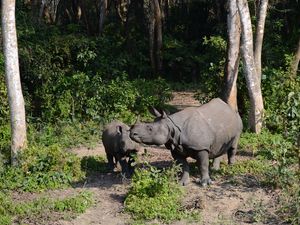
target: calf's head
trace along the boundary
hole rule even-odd
[[[117,129],[117,133],[119,137],[120,151],[121,151],[125,154],[127,151],[131,151],[138,150],[139,147],[137,143],[130,139],[129,134],[129,127],[121,126],[117,126],[116,129]]]

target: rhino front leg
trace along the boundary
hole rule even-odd
[[[171,152],[173,157],[177,164],[180,164],[182,168],[182,176],[179,182],[182,186],[186,186],[189,182],[189,172],[190,172],[188,163],[185,157],[182,156],[177,153],[173,150]]]
[[[204,186],[211,184],[212,182],[209,176],[209,155],[208,151],[204,150],[202,150],[196,155],[198,156],[197,161],[199,170],[201,175],[201,179],[200,183],[203,187]]]
[[[113,161],[114,156],[112,154],[108,153],[106,155],[108,162],[108,169],[111,171],[113,171],[115,166],[114,159]]]

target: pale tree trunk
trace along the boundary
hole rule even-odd
[[[262,48],[264,32],[265,23],[267,12],[268,4],[268,0],[259,0],[258,7],[257,21],[256,28],[254,56],[255,60],[257,75],[259,80],[261,80],[261,75],[262,71],[261,66],[261,60]]]
[[[227,31],[228,35],[227,58],[227,62],[225,70],[225,89],[224,91],[223,100],[229,104],[236,112],[238,111],[237,100],[237,88],[236,84],[238,73],[239,64],[240,56],[240,44],[241,30],[240,19],[236,2],[236,0],[228,0],[228,7],[227,24],[228,28]]]
[[[26,130],[25,109],[21,86],[19,69],[18,52],[17,39],[15,21],[15,0],[2,0],[2,24],[3,46],[4,50],[5,70],[6,85],[7,85],[10,113],[11,131],[12,135],[11,144],[11,156],[12,164],[15,165],[18,163],[18,153],[26,147]]]
[[[99,35],[101,35],[103,31],[103,28],[106,15],[107,5],[107,0],[100,0],[100,8],[99,12],[100,10],[99,19]]]
[[[299,38],[298,45],[294,58],[294,59],[291,65],[291,75],[292,77],[296,77],[297,75],[298,68],[300,59],[300,40]]]
[[[253,34],[251,24],[250,14],[247,0],[237,0],[237,5],[241,20],[242,36],[242,45],[241,49],[243,62],[243,66],[247,84],[250,100],[250,107],[251,107],[249,115],[249,123],[251,131],[256,133],[260,133],[262,128],[263,122],[263,111],[264,111],[262,94],[261,89],[261,82],[259,78],[257,73],[256,68],[254,57],[253,46]]]

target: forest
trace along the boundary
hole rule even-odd
[[[0,101],[0,225],[21,224],[182,224],[300,224],[300,2],[295,0],[100,0],[1,0]],[[135,172],[130,180],[119,171],[109,172],[101,137],[104,126],[115,119],[132,126],[138,118],[143,121],[154,121],[150,111],[154,108],[172,114],[188,106],[201,105],[219,97],[241,116],[243,126],[235,164],[228,166],[224,159],[219,170],[210,169],[213,184],[201,188],[198,182],[197,164],[191,159],[190,164],[191,183],[186,186],[179,186],[178,179],[181,169],[180,165],[174,164],[171,153],[162,147],[143,145],[135,160]]]

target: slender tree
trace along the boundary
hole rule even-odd
[[[236,111],[238,110],[237,103],[237,88],[236,83],[238,74],[238,70],[240,58],[240,44],[241,30],[240,19],[236,2],[236,0],[228,0],[227,30],[228,36],[227,57],[227,61],[225,71],[225,87],[223,97],[224,101],[226,102]]]
[[[3,45],[4,49],[5,71],[6,85],[7,85],[10,113],[11,131],[12,135],[11,144],[11,156],[12,164],[16,165],[18,161],[17,159],[18,153],[26,147],[26,128],[25,111],[24,100],[22,92],[20,77],[18,55],[17,37],[16,33],[15,18],[15,0],[2,0],[2,13],[1,11],[2,19],[2,25]]]
[[[103,28],[106,15],[107,7],[107,0],[100,0],[100,4],[99,17],[99,35],[101,35],[103,31]]]
[[[154,73],[158,73],[161,71],[162,67],[161,51],[162,45],[162,17],[160,5],[158,0],[150,0],[149,19],[149,43],[150,53],[151,65]]]
[[[249,122],[250,128],[253,132],[258,133],[261,131],[263,122],[263,113],[264,109],[261,88],[261,81],[256,69],[255,58],[254,60],[253,41],[253,34],[252,30],[250,14],[247,0],[237,0],[237,4],[239,13],[241,19],[242,37],[242,43],[241,50],[243,62],[244,73],[246,78],[247,86],[249,94],[251,106],[249,116]]]
[[[257,75],[259,80],[261,80],[261,70],[262,72],[261,66],[261,62],[262,48],[264,32],[265,23],[267,12],[268,4],[268,0],[259,0],[258,5],[258,12],[256,17],[257,19],[256,29],[255,40],[255,44],[254,55],[256,67]]]

